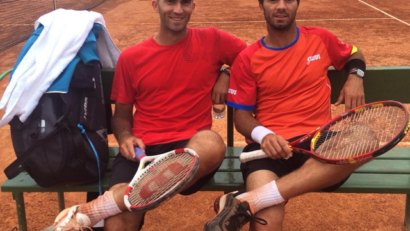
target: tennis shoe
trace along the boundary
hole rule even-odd
[[[243,192],[236,191],[221,196],[216,199],[214,203],[214,209],[217,215],[211,220],[206,223],[204,227],[204,231],[238,231],[247,223],[252,220],[258,222],[259,224],[266,225],[267,223],[265,220],[254,216],[250,206],[247,201],[241,201],[235,198],[235,197]]]
[[[69,208],[64,209],[56,218],[54,224],[54,230],[57,231],[78,231],[93,230],[89,227],[91,226],[91,222],[88,216],[84,214],[78,212],[79,205],[76,205]]]

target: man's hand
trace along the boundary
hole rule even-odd
[[[345,110],[348,110],[355,107],[365,104],[365,99],[363,83],[363,79],[359,77],[354,74],[350,74],[347,79],[342,90],[341,91],[338,99],[334,106],[336,106],[340,105],[343,101],[344,98],[345,104]]]
[[[291,157],[292,153],[288,145],[288,141],[286,140],[282,137],[278,135],[274,134],[268,134],[262,139],[261,148],[267,155],[269,158],[274,159],[278,159],[282,158],[287,159]]]
[[[212,100],[214,104],[223,104],[226,102],[227,94],[229,86],[229,77],[226,73],[222,72],[221,72],[213,88],[212,93]]]
[[[121,155],[122,155],[127,159],[136,162],[138,161],[135,156],[135,152],[134,147],[136,146],[140,147],[141,150],[145,152],[145,145],[142,141],[142,140],[136,137],[131,134],[124,134],[120,137],[119,138],[119,146]]]

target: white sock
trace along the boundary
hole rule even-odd
[[[118,214],[122,212],[116,203],[113,196],[113,191],[107,191],[96,199],[92,201],[85,204],[80,205],[79,210],[79,212],[86,215],[90,218],[91,222],[91,226],[92,226],[99,222],[99,221],[104,219]]]
[[[285,200],[281,195],[277,187],[276,182],[277,181],[271,181],[271,182],[249,192],[244,193],[237,196],[236,198],[242,201],[247,201],[250,205],[253,210],[254,214],[261,210],[265,208],[285,202]]]

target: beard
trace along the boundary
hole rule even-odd
[[[279,31],[286,31],[292,28],[295,20],[296,14],[292,17],[288,17],[291,15],[287,14],[286,14],[289,20],[287,21],[277,22],[269,15],[264,12],[264,16],[267,23],[272,29]]]

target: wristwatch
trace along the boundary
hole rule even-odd
[[[365,74],[363,70],[359,69],[356,69],[354,70],[348,73],[350,74],[348,75],[353,74],[354,74],[361,78],[365,78],[364,77]]]
[[[220,70],[220,72],[223,72],[229,76],[230,76],[230,67],[221,67]]]

